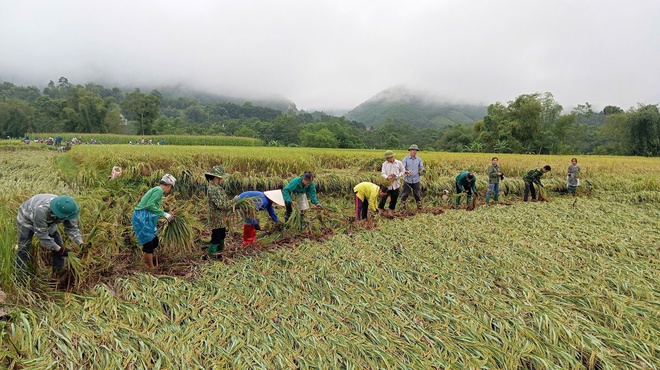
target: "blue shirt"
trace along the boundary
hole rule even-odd
[[[257,191],[247,191],[239,194],[239,200],[248,197],[257,197],[256,202],[256,206],[258,211],[266,209],[269,213],[269,217],[275,222],[280,222],[272,206],[272,202],[267,198],[263,192]]]
[[[402,160],[402,162],[406,171],[409,171],[413,174],[409,175],[408,174],[404,175],[404,181],[408,183],[413,184],[417,183],[421,181],[420,172],[424,171],[424,167],[422,161],[422,160],[419,156],[415,156],[415,158],[413,158],[409,155]]]

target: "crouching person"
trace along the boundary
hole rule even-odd
[[[132,224],[139,243],[142,247],[143,255],[142,259],[149,271],[154,269],[153,256],[154,250],[159,246],[159,240],[157,236],[157,221],[160,216],[164,217],[168,222],[173,219],[173,215],[164,212],[161,208],[163,196],[171,193],[175,184],[176,180],[171,174],[165,174],[161,180],[158,186],[152,188],[143,196],[138,204],[135,208],[132,217]]]
[[[235,196],[234,201],[246,198],[253,198],[255,202],[255,207],[256,211],[266,210],[268,213],[271,220],[275,223],[279,223],[278,217],[273,207],[273,203],[277,204],[281,206],[285,206],[284,200],[281,191],[277,190],[264,192],[256,191],[247,191]],[[256,239],[256,231],[262,230],[255,214],[244,214],[243,243],[244,247],[254,243]]]
[[[225,178],[229,176],[221,166],[215,166],[209,172],[205,173],[205,177],[208,182],[207,192],[208,212],[208,218],[209,226],[212,230],[211,239],[208,245],[208,254],[212,257],[218,257],[220,253],[224,251],[226,235],[227,230],[224,218],[232,208],[231,203],[227,198],[226,194],[221,185]]]
[[[369,182],[362,182],[354,187],[356,218],[358,220],[366,220],[368,217],[368,210],[382,214],[385,210],[377,208],[378,202],[378,196],[383,197],[388,195],[388,187],[384,185],[379,185]]]
[[[62,222],[66,234],[73,242],[80,246],[84,242],[78,226],[79,207],[73,198],[69,196],[59,196],[52,194],[37,194],[21,204],[18,211],[17,220],[19,249],[17,255],[16,265],[19,279],[24,280],[26,268],[30,258],[30,252],[33,236],[36,234],[42,245],[51,251],[52,257],[52,266],[54,270],[64,267],[65,258],[71,251],[63,246],[63,240],[57,225]]]

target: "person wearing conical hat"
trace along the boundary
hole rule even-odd
[[[142,259],[148,269],[152,271],[155,267],[153,263],[153,256],[154,250],[159,246],[159,240],[157,234],[157,221],[160,216],[164,217],[168,222],[173,219],[173,215],[165,212],[161,209],[163,196],[171,193],[176,182],[176,178],[170,174],[166,174],[161,179],[159,185],[152,188],[143,196],[137,206],[135,207],[131,221],[139,244],[142,248],[143,254]]]
[[[422,205],[421,200],[421,179],[420,175],[424,174],[424,168],[422,160],[417,154],[419,148],[416,144],[412,144],[408,149],[410,154],[402,160],[405,170],[403,188],[401,202],[402,200],[402,207],[405,208],[406,201],[410,194],[413,193],[418,209],[421,209]]]
[[[388,195],[381,198],[377,208],[384,211],[388,196],[390,199],[388,212],[387,214],[391,217],[396,208],[396,204],[399,196],[400,186],[400,180],[405,174],[405,169],[403,163],[395,158],[394,152],[390,150],[385,152],[384,156],[386,160],[382,165],[382,177],[387,181]]]
[[[205,177],[208,182],[207,192],[208,212],[208,223],[212,231],[211,235],[211,239],[208,245],[208,254],[212,257],[218,257],[220,253],[224,251],[226,234],[226,225],[224,219],[225,215],[232,209],[231,203],[227,197],[225,192],[221,185],[225,179],[229,176],[221,166],[215,166],[209,172],[205,173]]]
[[[64,267],[65,258],[71,251],[64,246],[63,240],[57,225],[62,222],[66,235],[79,246],[83,244],[82,236],[78,226],[79,206],[72,197],[64,195],[60,196],[52,194],[38,194],[25,201],[19,208],[17,216],[18,238],[19,249],[17,255],[16,266],[21,278],[22,278],[30,258],[30,251],[33,237],[35,233],[42,246],[52,251],[52,263],[53,269]]]
[[[266,210],[268,213],[271,220],[275,223],[279,223],[278,217],[273,207],[273,203],[284,207],[285,205],[281,190],[273,190],[265,192],[255,191],[246,191],[233,198],[235,202],[241,199],[248,198],[252,198],[255,203],[255,208],[257,211]],[[244,247],[254,243],[256,239],[256,231],[261,230],[258,220],[255,215],[244,215],[243,244]]]

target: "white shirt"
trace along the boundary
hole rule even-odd
[[[392,163],[385,161],[382,166],[382,177],[386,179],[391,175],[395,175],[396,180],[388,184],[388,190],[394,190],[399,188],[400,186],[399,178],[403,177],[405,173],[405,169],[403,163],[400,161],[395,159]]]

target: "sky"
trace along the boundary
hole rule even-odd
[[[256,99],[273,96],[287,97],[303,110],[350,110],[384,89],[402,85],[454,102],[485,104],[511,101],[521,94],[551,92],[565,110],[588,101],[597,110],[611,104],[627,109],[642,104],[660,104],[660,1],[656,0],[497,0],[349,0],[230,0],[136,0],[95,1],[91,0],[0,0],[0,81],[43,87],[63,75],[73,84],[92,82],[127,88],[146,86],[183,86],[217,94]]]

